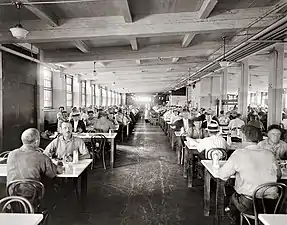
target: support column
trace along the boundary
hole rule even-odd
[[[261,92],[260,91],[256,91],[256,103],[257,105],[261,105]]]
[[[3,115],[4,117],[3,112],[3,74],[2,61],[3,63],[2,55],[2,51],[0,51],[0,150],[2,153],[3,149],[3,125],[4,127],[3,122]]]
[[[249,66],[248,59],[246,59],[242,61],[241,68],[241,73],[239,77],[239,79],[238,86],[239,84],[238,93],[238,109],[239,113],[241,113],[243,118],[247,118],[247,113],[248,113],[247,109],[248,105],[248,98],[249,82],[250,78],[249,80],[250,73],[249,75]]]
[[[210,100],[209,98],[210,101],[209,108],[211,108],[212,110],[213,106],[213,78],[211,75],[210,80],[210,85],[209,89],[210,93],[209,92]]]
[[[223,73],[221,77],[221,93],[220,106],[221,110],[227,111],[227,106],[222,104],[222,100],[227,100],[227,84],[228,72],[228,68],[224,68],[222,71]]]
[[[37,118],[37,128],[40,132],[44,131],[44,66],[41,64],[37,64],[37,94],[36,98],[37,100],[36,104]],[[41,49],[39,52],[39,60],[43,61],[44,57],[44,53]],[[0,69],[1,71],[1,67],[0,65]]]
[[[268,87],[268,118],[267,122],[268,126],[275,123],[277,124],[281,122],[282,118],[282,110],[283,106],[282,102],[283,86],[284,58],[284,44],[278,44],[274,49],[274,50],[271,54],[270,67],[269,65]]]

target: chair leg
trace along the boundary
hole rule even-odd
[[[102,154],[102,161],[104,169],[106,170],[105,157],[105,150],[103,147]]]
[[[240,212],[240,225],[243,225],[243,216]]]

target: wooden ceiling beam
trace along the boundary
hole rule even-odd
[[[137,40],[138,39],[134,38],[130,40],[130,42],[132,50],[136,51],[137,49],[138,51],[138,45]]]
[[[205,0],[202,5],[199,11],[199,17],[200,19],[204,19],[208,17],[209,17],[210,14],[215,7],[218,2],[218,0]]]
[[[90,50],[89,46],[83,41],[79,40],[75,40],[77,41],[73,41],[73,43],[75,46],[76,47],[83,53],[88,53]]]
[[[34,5],[28,4],[33,1],[27,0],[21,0],[21,3],[22,1],[24,7],[26,8],[42,20],[46,22],[49,25],[53,27],[58,27],[59,25],[58,19],[53,15],[49,15],[43,10],[44,6],[38,5]]]
[[[130,9],[129,5],[128,0],[119,0],[117,1],[118,7],[119,7],[124,18],[124,21],[127,23],[132,23],[133,21],[132,15]]]
[[[181,46],[184,47],[188,47],[195,36],[195,33],[189,33],[191,34],[186,34],[183,39],[182,42]]]
[[[174,57],[203,56],[211,54],[213,50],[219,47],[222,43],[214,42],[208,42],[195,45],[188,48],[180,48],[177,44],[157,45],[152,45],[142,48],[137,51],[134,51],[127,47],[115,47],[97,48],[91,49],[91,51],[85,54],[82,54],[77,51],[71,49],[67,50],[59,51],[45,51],[45,61],[50,63],[71,62],[69,63],[78,62],[100,61],[121,60],[151,59],[159,57],[165,57],[172,58]]]
[[[264,8],[256,8],[232,10],[206,19],[198,19],[198,13],[194,12],[163,14],[153,14],[131,23],[127,23],[120,21],[118,16],[114,17],[97,17],[77,18],[61,20],[61,27],[54,27],[46,26],[40,21],[23,21],[23,26],[30,32],[27,38],[21,42],[37,43],[46,42],[52,42],[78,40],[85,40],[101,38],[118,39],[128,39],[142,37],[147,37],[173,35],[195,33],[207,33],[215,31],[222,31],[247,28],[246,27],[252,22],[270,9],[269,6]],[[14,25],[13,22],[1,23],[0,30],[3,36],[0,36],[0,43],[12,43],[19,42],[8,33],[8,28]],[[272,23],[278,16],[271,15],[264,18],[254,25],[257,27],[265,27]]]

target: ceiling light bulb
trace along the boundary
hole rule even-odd
[[[10,29],[11,34],[12,32],[12,36],[18,39],[25,39],[29,32],[28,30],[27,32],[26,28],[25,30],[21,24],[17,24],[15,27],[11,28]]]
[[[230,64],[230,62],[224,59],[225,60],[220,61],[219,63],[222,69],[223,68],[227,68]]]

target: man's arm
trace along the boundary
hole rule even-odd
[[[237,156],[236,150],[230,157],[226,163],[219,169],[219,178],[223,180],[226,180],[236,173],[235,164],[235,163],[237,159],[235,158],[239,158]]]
[[[79,158],[80,160],[85,159],[90,159],[91,157],[89,152],[84,142],[80,139],[78,139],[79,143],[79,154],[80,152]]]
[[[57,144],[56,144],[59,140],[58,136],[56,139],[55,139],[51,142],[50,143],[45,149],[43,153],[47,156],[51,158],[55,154],[57,149],[56,148]]]
[[[285,160],[287,159],[287,142],[286,144],[283,140],[282,142],[280,141],[282,144],[282,148],[280,150],[279,155],[280,159]]]
[[[42,171],[46,176],[50,178],[54,178],[56,176],[57,172],[57,167],[47,155],[43,155],[44,159],[42,165]]]

